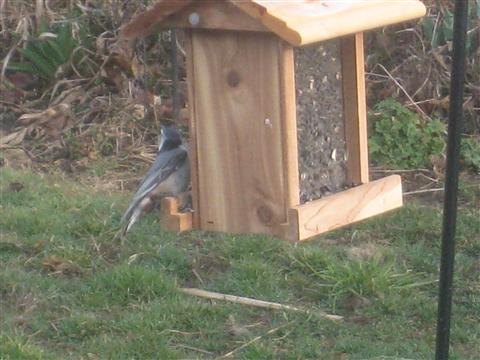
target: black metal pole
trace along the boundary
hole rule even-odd
[[[447,159],[443,219],[442,245],[441,253],[438,308],[436,350],[436,360],[448,360],[449,352],[450,324],[452,302],[452,292],[455,250],[455,236],[457,212],[457,203],[459,160],[460,145],[463,126],[463,102],[465,67],[465,41],[467,24],[468,0],[455,0],[453,47],[452,69],[451,73],[449,119],[448,124]]]
[[[173,118],[177,123],[178,119],[178,115],[180,110],[179,87],[179,73],[177,49],[177,43],[176,30],[172,29],[170,32],[171,40],[171,55],[172,77],[172,98],[173,114]]]

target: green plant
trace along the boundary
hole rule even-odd
[[[67,63],[71,58],[74,50],[78,44],[77,40],[73,37],[71,24],[68,22],[60,26],[53,26],[49,28],[44,24],[41,27],[39,36],[32,36],[28,39],[24,48],[17,50],[23,56],[24,62],[10,62],[7,67],[9,70],[26,72],[34,74],[49,82],[55,79],[61,66]]]
[[[399,291],[403,289],[416,286],[421,283],[417,282],[416,275],[406,272],[396,272],[392,263],[384,263],[380,257],[375,257],[370,260],[353,260],[343,263],[330,264],[316,276],[324,283],[320,286],[330,288],[330,296],[335,299],[342,298],[349,294],[371,297],[383,298],[388,293],[392,291]]]
[[[444,45],[448,45],[450,49],[453,38],[453,14],[450,10],[446,9],[442,14],[435,17],[431,16],[425,16],[421,22],[423,33],[426,39],[430,44],[431,48],[434,49]],[[473,31],[467,31],[466,42],[466,50],[468,55],[473,55],[478,47],[478,43],[475,38],[476,34],[475,28],[480,18],[480,1],[472,1],[469,10],[467,28]]]
[[[461,156],[466,166],[478,171],[480,170],[480,138],[468,138],[466,139],[462,139],[461,150]]]
[[[377,104],[371,114],[372,124],[370,131],[369,149],[372,159],[375,163],[397,168],[411,168],[428,167],[430,164],[430,159],[432,155],[437,155],[443,152],[445,145],[444,137],[445,127],[444,123],[437,119],[428,122],[423,120],[415,113],[407,109],[393,99],[388,99]]]

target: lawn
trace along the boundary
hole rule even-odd
[[[212,359],[233,351],[232,359],[432,359],[434,350],[441,219],[441,206],[437,203],[408,201],[402,209],[301,244],[291,244],[267,236],[237,236],[194,231],[178,235],[161,231],[154,213],[144,217],[124,241],[114,239],[122,213],[129,201],[129,194],[104,191],[66,179],[58,174],[39,174],[2,169],[0,179],[0,317],[0,359]],[[459,212],[452,332],[452,359],[478,359],[480,352],[480,226],[477,202],[464,202]],[[191,287],[296,306],[308,311],[272,310],[193,297],[180,292],[181,287]],[[344,316],[344,321],[331,321],[320,316],[321,311]]]

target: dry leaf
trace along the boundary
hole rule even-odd
[[[74,120],[70,112],[70,107],[67,103],[62,103],[49,108],[42,112],[26,114],[22,115],[18,120],[22,125],[26,126],[39,128],[45,131],[45,134],[50,137],[55,138],[59,137],[62,132],[74,125]]]
[[[133,74],[134,78],[138,79],[143,78],[145,72],[145,68],[144,67],[141,63],[136,56],[134,56],[131,62],[131,70]]]
[[[430,159],[432,164],[433,170],[434,174],[435,172],[436,177],[441,179],[444,177],[446,165],[446,159],[445,155],[441,154],[443,155],[432,155]]]
[[[5,167],[16,169],[22,169],[31,168],[32,162],[30,158],[27,154],[23,149],[15,148],[8,148],[3,150],[2,149],[2,154]]]
[[[144,118],[145,117],[145,113],[146,111],[145,106],[139,104],[135,104],[137,105],[134,105],[132,114],[135,119],[140,120]]]
[[[23,183],[15,181],[9,183],[9,190],[13,192],[19,192],[24,189],[25,185]]]
[[[110,62],[117,66],[121,69],[127,72],[132,72],[132,60],[134,57],[133,46],[133,42],[120,40],[113,44],[110,51],[111,55]]]
[[[95,43],[96,51],[97,55],[105,55],[108,51],[108,44],[112,42],[114,40],[112,37],[108,37],[109,35],[112,36],[111,32],[107,31],[106,31],[102,33],[96,38]]]
[[[350,258],[354,258],[364,260],[369,260],[373,258],[378,252],[378,250],[376,246],[372,244],[363,244],[359,246],[347,249],[347,253]]]
[[[189,110],[188,108],[184,108],[179,111],[178,120],[179,125],[188,126],[189,124]]]
[[[103,69],[101,74],[105,82],[114,86],[118,92],[118,93],[122,93],[127,87],[128,82],[127,78],[124,73],[120,71],[119,67],[112,63],[108,63]]]
[[[356,315],[352,316],[346,317],[346,321],[348,322],[352,322],[361,325],[366,325],[370,324],[375,321],[375,318],[371,316],[367,316]]]
[[[22,129],[5,136],[0,137],[0,148],[8,147],[12,147],[20,145],[23,141],[24,138],[27,133],[28,129],[24,128]]]
[[[26,73],[22,72],[14,72],[16,73],[6,75],[6,79],[13,85],[17,88],[25,90],[30,90],[37,85],[38,79],[37,77],[31,74]]]
[[[353,312],[360,308],[362,308],[371,305],[372,301],[367,298],[359,295],[353,294],[351,294],[345,301],[344,305],[346,309]]]
[[[171,99],[166,99],[163,103],[159,104],[155,104],[155,111],[158,117],[172,117],[173,113],[173,103]]]
[[[91,160],[97,160],[97,152],[94,150],[90,151],[89,150],[88,157]]]
[[[54,273],[58,273],[66,275],[78,275],[82,273],[82,269],[70,261],[62,258],[58,256],[52,255],[42,262],[42,266],[46,268],[49,272]]]
[[[251,332],[250,332],[246,326],[239,325],[236,321],[233,315],[229,315],[227,324],[229,332],[234,336],[238,337],[239,336],[245,336],[250,335]]]

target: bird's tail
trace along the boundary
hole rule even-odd
[[[139,219],[147,207],[150,205],[151,201],[149,198],[145,198],[140,201],[132,204],[130,206],[122,217],[121,222],[126,224],[122,227],[121,237],[124,237],[137,220]]]

